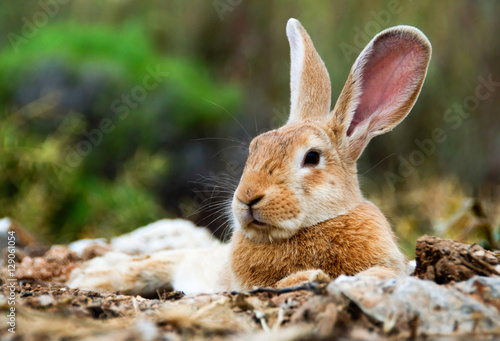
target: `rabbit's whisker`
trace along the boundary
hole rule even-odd
[[[252,138],[251,136],[240,122],[227,110],[221,106],[216,103],[213,102],[204,98],[202,99],[216,106],[222,110],[226,113],[240,126],[250,139]]]

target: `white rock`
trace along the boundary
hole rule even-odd
[[[416,267],[416,260],[412,260],[407,263],[407,275],[410,275],[415,271]]]
[[[218,242],[207,229],[195,226],[192,222],[181,219],[165,219],[150,224],[118,237],[112,239],[110,243],[113,250],[135,255],[146,255],[154,253],[161,250],[168,250],[191,249],[210,247]]]
[[[40,306],[45,307],[54,304],[55,302],[54,298],[49,295],[42,295],[38,297],[38,299]]]
[[[4,218],[0,219],[0,234],[5,234],[8,232],[9,228],[10,227],[12,223],[10,219],[6,217],[7,218]]]
[[[361,278],[356,277],[355,280],[345,281],[335,281],[328,285],[328,291],[330,295],[338,297],[346,297],[357,305],[364,313],[380,323],[384,323],[397,315],[396,324],[409,326],[416,317],[418,321],[418,330],[424,330],[430,334],[454,333],[458,327],[460,332],[500,332],[500,314],[494,305],[487,305],[466,294],[472,293],[478,281],[491,292],[494,299],[500,297],[500,278],[475,277],[466,282],[451,286],[442,286],[430,281],[422,280],[415,277],[404,277],[391,279]]]

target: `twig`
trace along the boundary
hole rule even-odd
[[[321,293],[326,286],[324,282],[319,284],[315,283],[307,283],[302,285],[297,286],[278,289],[266,287],[254,289],[246,292],[249,294],[266,293],[271,293],[280,295],[281,294],[299,291],[312,291],[316,293]]]

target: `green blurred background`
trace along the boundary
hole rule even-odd
[[[10,216],[47,241],[61,243],[84,237],[111,237],[164,217],[184,217],[211,228],[219,237],[227,231],[227,202],[244,165],[247,144],[256,134],[277,127],[287,119],[289,102],[289,49],[284,28],[290,16],[300,20],[311,36],[331,75],[334,102],[360,49],[381,29],[400,24],[414,25],[424,31],[433,45],[433,58],[420,98],[409,117],[391,133],[375,139],[364,153],[358,167],[363,190],[390,217],[407,255],[412,255],[416,238],[424,233],[477,242],[488,248],[498,247],[500,163],[500,87],[494,82],[500,82],[500,1],[367,0],[363,1],[260,1],[225,0],[205,1],[124,0],[1,0],[0,11],[0,216]],[[445,132],[446,140],[430,142],[437,127]],[[477,92],[478,85],[489,82],[489,86]]]

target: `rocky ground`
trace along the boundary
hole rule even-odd
[[[500,340],[500,252],[487,251],[476,245],[467,245],[424,235],[417,243],[416,255],[417,265],[414,275],[403,278],[382,280],[371,278],[341,277],[330,283],[317,283],[279,290],[263,288],[249,292],[188,295],[178,292],[158,292],[156,297],[127,296],[116,292],[99,293],[86,290],[70,289],[63,284],[69,273],[83,261],[106,252],[106,246],[94,247],[79,255],[63,246],[54,246],[47,251],[40,247],[25,247],[19,237],[15,279],[9,278],[8,249],[4,251],[4,262],[0,292],[0,339],[5,340],[192,340],[247,340],[391,340],[408,339],[431,340]]]

